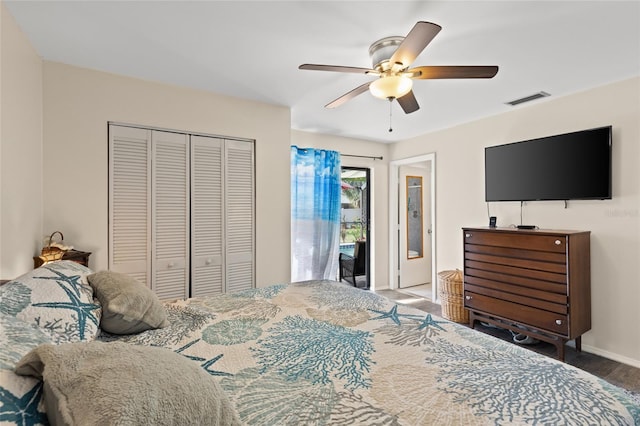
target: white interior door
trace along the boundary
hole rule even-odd
[[[151,131],[146,129],[109,125],[109,239],[108,268],[113,271],[128,274],[147,286],[151,287],[151,157]]]
[[[254,143],[250,141],[232,140],[175,132],[116,125],[109,125],[109,269],[131,275],[149,287],[162,299],[179,299],[249,289],[255,287],[255,208]]]
[[[152,271],[153,275],[152,290],[163,300],[189,297],[189,244],[190,224],[189,211],[190,207],[189,192],[190,161],[188,147],[188,134],[167,132],[153,130],[152,135],[152,183],[153,187],[152,204]]]
[[[225,269],[226,273],[225,292],[231,292],[249,289],[254,287],[254,234],[255,199],[254,180],[254,144],[250,142],[225,140],[225,228],[226,236]]]
[[[197,297],[207,296],[224,293],[224,243],[225,239],[224,226],[224,189],[223,185],[224,163],[224,139],[192,135],[191,140],[191,163],[192,167],[191,186],[191,250],[192,254],[191,261],[192,274],[191,291],[191,297]]]
[[[399,241],[399,287],[404,288],[427,284],[431,283],[431,253],[430,230],[431,224],[429,199],[430,183],[429,179],[430,173],[426,164],[419,164],[421,168],[416,165],[399,167]]]

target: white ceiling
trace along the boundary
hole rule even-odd
[[[293,129],[387,142],[400,140],[513,109],[504,103],[543,90],[556,97],[640,75],[640,1],[632,1],[350,1],[3,1],[43,59],[290,107]],[[364,75],[298,70],[300,64],[309,63],[371,67],[368,50],[372,42],[387,36],[405,36],[418,20],[434,22],[444,27],[412,65],[497,65],[501,68],[494,79],[444,80],[415,80],[414,93],[422,109],[406,116],[396,102],[392,105],[393,132],[389,133],[389,103],[365,93],[336,109],[324,109],[324,105],[373,77]]]

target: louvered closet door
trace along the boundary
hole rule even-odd
[[[108,266],[110,270],[128,274],[150,287],[151,281],[150,255],[151,251],[151,165],[150,146],[151,130],[109,125],[109,237]]]
[[[225,182],[226,228],[226,291],[231,292],[247,289],[254,287],[254,145],[250,142],[235,141],[225,140]]]
[[[223,251],[225,237],[223,224],[224,218],[223,168],[224,150],[224,140],[216,138],[199,136],[191,136],[191,164],[192,168],[191,183],[191,296],[198,297],[224,293],[224,274]]]
[[[152,288],[161,300],[189,297],[189,179],[189,162],[188,135],[168,132],[152,131],[152,177],[153,187],[152,206],[153,246],[152,263],[153,282]]]

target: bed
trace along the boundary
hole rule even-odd
[[[220,388],[235,415],[230,424],[265,425],[304,424],[365,425],[479,425],[490,424],[627,425],[640,424],[640,400],[631,393],[572,366],[424,312],[391,301],[379,295],[332,281],[284,283],[232,294],[151,304],[162,311],[166,321],[126,335],[104,331],[109,309],[87,282],[93,271],[71,262],[64,261],[45,265],[0,288],[0,421],[9,424],[46,424],[52,408],[45,405],[43,389],[51,388],[46,375],[16,373],[39,348],[85,347],[90,345],[161,350],[195,367]],[[128,389],[136,389],[143,380],[124,377]],[[132,363],[136,355],[132,350],[121,361],[122,366]],[[63,301],[46,301],[56,289]],[[48,317],[51,311],[58,315],[71,312],[66,318]],[[62,359],[59,365],[71,363]]]

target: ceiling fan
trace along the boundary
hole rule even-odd
[[[328,108],[334,108],[369,90],[374,96],[391,101],[396,99],[406,114],[411,113],[419,109],[419,105],[412,91],[413,79],[420,79],[492,78],[498,73],[498,66],[421,66],[413,68],[408,68],[416,58],[438,33],[443,28],[433,22],[418,21],[406,37],[396,36],[383,38],[373,43],[368,50],[373,64],[373,68],[311,64],[301,64],[298,69],[354,73],[378,76],[376,80],[362,84],[324,106]]]

